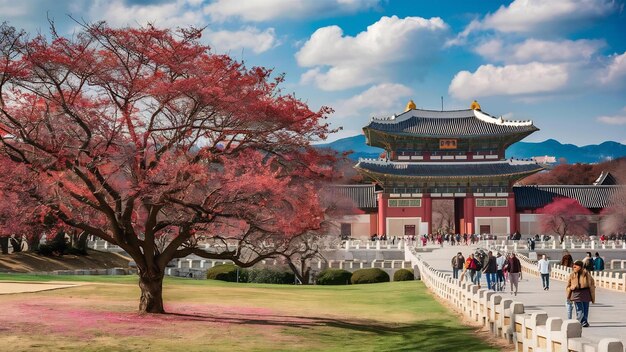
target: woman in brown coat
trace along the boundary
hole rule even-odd
[[[589,326],[588,320],[589,302],[595,303],[595,283],[593,278],[589,272],[583,269],[583,261],[576,261],[573,266],[573,271],[569,277],[566,289],[567,299],[575,303],[577,318],[584,328]]]

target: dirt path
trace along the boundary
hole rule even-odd
[[[76,283],[69,284],[65,283],[54,283],[48,282],[44,283],[22,282],[14,282],[0,281],[0,295],[7,294],[25,293],[34,292],[74,287],[79,286],[84,284]]]

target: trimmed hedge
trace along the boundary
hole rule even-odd
[[[221,265],[218,265],[214,267],[207,270],[207,279],[218,280],[230,282],[237,282],[237,266],[233,264],[225,264]],[[239,268],[239,282],[247,282],[247,270]]]
[[[389,282],[390,278],[388,274],[383,270],[379,268],[370,268],[368,269],[361,269],[357,270],[352,274],[351,281],[352,284],[361,284],[374,283]]]
[[[317,285],[343,285],[350,284],[352,274],[348,271],[341,269],[326,269],[319,273],[317,277]]]
[[[393,281],[409,281],[414,280],[414,275],[413,270],[405,269],[400,269],[395,272],[393,277]]]
[[[281,284],[294,284],[295,280],[295,276],[293,272],[282,271],[266,268],[259,269],[253,269],[248,271],[248,282],[253,283]]]

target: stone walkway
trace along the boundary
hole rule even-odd
[[[621,339],[626,346],[626,293],[596,288],[596,304],[590,304],[589,321],[591,327],[583,329],[583,337],[598,340],[605,337],[611,337]],[[525,274],[519,285],[519,290],[516,297],[505,291],[503,297],[511,297],[515,300],[523,303],[527,313],[538,310],[546,311],[550,316],[566,319],[565,296],[565,283],[561,281],[550,280],[550,291],[544,291],[540,277]],[[451,262],[452,257],[459,251],[466,257],[478,247],[476,246],[465,246],[449,246],[429,252],[419,254],[425,261],[438,270],[452,275]],[[481,286],[486,288],[486,282],[483,274]],[[510,290],[508,283],[506,289]],[[573,258],[576,260],[581,258]]]
[[[0,295],[5,294],[28,293],[33,292],[37,292],[56,289],[66,288],[80,286],[77,284],[68,284],[46,283],[20,282],[14,282],[0,281]]]

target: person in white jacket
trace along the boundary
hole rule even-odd
[[[546,255],[544,254],[540,260],[538,262],[538,271],[540,272],[542,280],[544,290],[549,290],[550,265],[549,261],[546,259]]]

